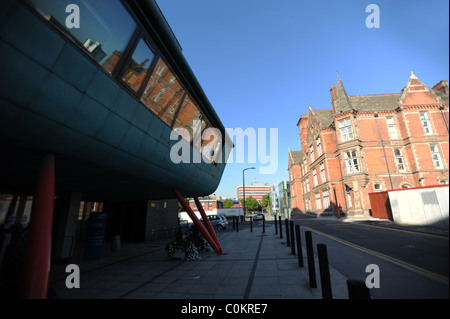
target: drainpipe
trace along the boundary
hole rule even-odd
[[[378,119],[378,114],[376,113],[373,115],[375,116],[378,129],[380,137],[381,144],[383,149],[384,156],[386,165],[389,178],[392,191],[394,189],[388,164],[387,158],[383,141],[379,124]]]
[[[346,216],[347,216],[348,207],[344,181],[342,169],[341,164],[340,157],[338,154],[337,158],[338,156],[339,169],[341,177],[341,182],[343,189],[343,195],[345,204],[345,208]],[[336,128],[334,124],[334,135],[335,139],[336,151],[340,150],[339,149],[337,141]],[[337,201],[337,199],[335,200]],[[337,202],[336,203],[337,206]]]
[[[447,131],[449,131],[449,126],[447,120],[443,111],[444,111],[444,107],[442,106],[440,106],[439,109],[440,110],[445,123],[447,128]]]

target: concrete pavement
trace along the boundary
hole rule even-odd
[[[251,233],[248,222],[240,225],[239,232],[234,231],[231,226],[218,234],[225,255],[217,255],[213,251],[202,254],[201,260],[193,261],[171,260],[166,256],[165,245],[170,240],[128,244],[122,243],[121,251],[112,253],[107,246],[101,260],[84,260],[80,253],[65,264],[52,264],[49,288],[51,297],[63,299],[322,299],[319,269],[317,255],[317,243],[314,243],[317,288],[310,288],[305,243],[302,237],[304,268],[299,268],[297,256],[291,254],[291,248],[286,246],[286,236],[283,222],[283,239],[276,235],[273,222],[267,223],[263,234],[261,222],[255,222]],[[345,277],[330,266],[333,299],[347,299],[348,295]],[[65,272],[66,264],[76,264],[80,269],[80,288],[67,289],[65,282],[66,278],[69,274]]]

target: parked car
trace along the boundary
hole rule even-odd
[[[258,213],[253,216],[253,221],[258,221],[258,220],[262,221],[264,218],[264,214],[262,213]]]
[[[215,229],[220,230],[226,229],[228,225],[228,222],[225,216],[221,215],[209,215],[207,216],[211,224]],[[193,225],[192,223],[191,227],[195,227],[194,223]],[[203,222],[203,218],[201,218],[200,221]]]

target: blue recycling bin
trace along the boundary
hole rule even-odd
[[[99,259],[102,257],[103,253],[105,234],[107,222],[107,212],[92,212],[87,220],[86,229],[86,235],[84,255],[84,259]]]

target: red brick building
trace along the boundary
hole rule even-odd
[[[289,151],[289,168],[291,191],[291,206],[293,212],[335,213],[338,208],[349,216],[361,215],[370,216],[370,206],[369,193],[394,189],[447,184],[449,180],[449,89],[447,81],[440,81],[431,89],[423,83],[411,72],[409,81],[400,93],[386,94],[348,96],[338,74],[337,84],[330,87],[332,108],[324,110],[313,110],[310,106],[308,114],[302,115],[297,124],[300,133],[301,151]]]
[[[208,196],[207,197],[203,197],[199,198],[199,200],[205,211],[211,211],[223,208],[223,202],[212,197]],[[195,202],[192,198],[189,202],[189,206],[195,211],[198,211],[198,207],[196,206]]]

